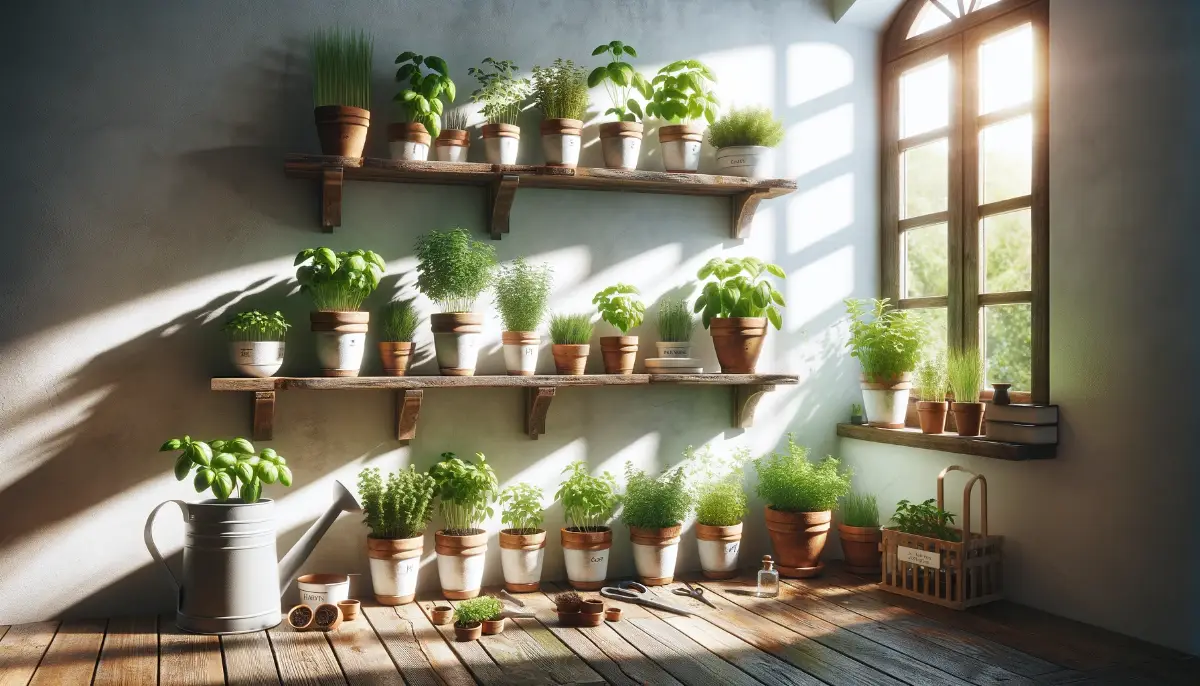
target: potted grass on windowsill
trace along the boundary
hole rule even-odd
[[[362,157],[370,121],[371,87],[371,73],[373,41],[361,31],[343,33],[339,28],[317,32],[312,39],[312,53],[314,112],[322,154],[336,156],[358,158]]]
[[[947,387],[948,383],[945,358],[939,353],[935,358],[923,360],[916,370],[914,390],[918,400],[917,406],[921,431],[926,434],[940,434],[945,432],[945,425],[949,404],[946,400]]]
[[[980,436],[984,414],[984,404],[979,400],[984,378],[984,362],[978,348],[971,348],[951,350],[947,363],[947,377],[954,396],[954,401],[951,405],[958,435],[968,437]]]
[[[851,356],[859,360],[861,367],[861,385],[867,422],[874,427],[897,429],[904,428],[912,382],[912,373],[918,361],[923,335],[922,325],[910,311],[894,309],[887,299],[853,300],[848,298],[845,302],[850,322],[850,337],[847,343]]]

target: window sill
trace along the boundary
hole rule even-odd
[[[837,436],[880,443],[1014,461],[1049,459],[1056,457],[1056,445],[1030,445],[990,441],[983,438],[962,437],[954,433],[926,434],[915,428],[889,429],[843,423],[837,425]]]

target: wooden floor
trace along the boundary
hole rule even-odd
[[[584,629],[558,628],[550,597],[560,588],[546,583],[544,593],[520,595],[538,618],[509,621],[505,633],[468,643],[455,643],[451,626],[435,627],[428,619],[430,600],[400,607],[365,606],[360,618],[329,634],[293,632],[284,625],[268,632],[224,637],[189,635],[176,630],[168,616],[35,623],[0,628],[0,686],[28,684],[400,684],[468,684],[653,684],[658,685],[957,684],[1200,684],[1200,660],[1007,602],[961,613],[877,591],[870,581],[832,569],[819,579],[787,582],[778,599],[766,600],[735,593],[749,581],[702,582],[716,610],[657,588],[656,594],[700,612],[700,617],[684,617],[620,603],[626,616],[620,622]]]

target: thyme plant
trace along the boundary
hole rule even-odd
[[[959,541],[959,534],[953,529],[954,515],[938,507],[935,500],[929,499],[919,504],[914,504],[906,500],[899,501],[895,512],[890,521],[890,528],[905,533],[955,542]]]
[[[664,528],[679,525],[686,519],[694,504],[694,494],[687,484],[685,471],[678,467],[666,470],[656,477],[634,468],[631,462],[626,462],[625,469],[626,484],[625,494],[621,500],[623,505],[622,520],[626,525],[647,528]]]
[[[594,332],[594,328],[589,315],[585,314],[556,314],[551,317],[549,326],[552,343],[562,345],[579,345],[588,344]]]
[[[362,31],[344,33],[339,29],[316,31],[311,40],[312,50],[314,107],[331,105],[348,106],[369,110],[371,105],[371,71],[373,47],[373,40]]]
[[[424,534],[432,517],[435,482],[431,475],[418,471],[411,465],[406,469],[390,473],[385,484],[378,468],[365,468],[358,474],[358,489],[364,515],[363,521],[371,531],[370,536],[377,539],[401,539],[412,538]]]
[[[466,230],[457,227],[446,231],[431,231],[417,239],[416,249],[418,278],[417,285],[418,289],[437,304],[444,313],[470,312],[478,296],[491,285],[494,270],[496,263],[494,247],[473,239]]]
[[[606,530],[619,501],[616,491],[617,486],[613,475],[607,471],[598,476],[589,475],[586,462],[576,461],[565,468],[562,473],[569,475],[561,484],[554,497],[562,505],[568,525],[568,530],[584,532],[592,532]]]
[[[690,59],[673,62],[660,69],[652,81],[653,90],[645,109],[646,117],[656,117],[672,124],[686,123],[703,118],[711,124],[715,121],[719,101],[710,86],[717,81],[712,71],[698,60]]]
[[[462,628],[468,628],[487,620],[498,618],[504,609],[500,600],[491,596],[482,596],[462,601],[457,604],[454,615],[455,625]]]
[[[845,303],[850,321],[850,337],[846,345],[851,349],[851,356],[859,360],[864,375],[869,379],[895,377],[914,370],[919,356],[923,337],[923,325],[910,311],[894,309],[886,298],[867,300],[846,299]]]
[[[483,521],[494,514],[491,504],[496,500],[498,487],[497,479],[483,453],[476,452],[477,464],[461,460],[452,452],[441,453],[441,460],[430,468],[429,473],[433,478],[439,500],[439,511],[445,520],[445,535],[468,535],[480,532]]]
[[[949,385],[953,392],[955,401],[962,403],[973,403],[978,402],[984,379],[984,361],[977,347],[951,350],[947,363],[947,373]]]
[[[769,274],[782,279],[787,276],[780,266],[752,257],[713,258],[700,269],[697,275],[699,279],[713,279],[706,282],[694,306],[694,312],[701,313],[702,325],[708,329],[714,317],[766,317],[777,330],[781,329],[782,317],[779,308],[786,307],[783,296],[766,278]]]
[[[919,400],[929,402],[945,402],[948,384],[947,368],[944,356],[939,353],[935,358],[923,360],[917,367],[914,377],[914,392]]]
[[[407,83],[393,98],[399,105],[405,117],[408,121],[422,124],[431,136],[437,137],[440,131],[441,117],[444,110],[443,95],[448,102],[454,102],[456,95],[455,83],[450,79],[448,66],[444,59],[436,56],[423,56],[406,50],[396,58],[395,63],[400,65],[394,79],[401,84]]]
[[[879,516],[876,496],[872,494],[849,493],[842,500],[840,507],[842,523],[848,526],[875,528],[879,527]]]
[[[770,109],[765,107],[750,107],[742,109],[735,108],[712,123],[708,130],[709,143],[716,148],[739,146],[755,146],[776,147],[784,140],[785,130],[782,122],[774,117]]]
[[[788,449],[786,453],[774,453],[754,459],[758,477],[757,493],[767,505],[778,511],[793,512],[818,512],[834,509],[839,499],[850,493],[851,475],[849,470],[839,470],[840,463],[837,459],[830,456],[817,463],[808,461],[808,449],[796,443],[793,434],[788,434]]]
[[[622,283],[618,283],[603,290],[594,296],[592,303],[597,305],[598,311],[602,319],[616,328],[624,335],[631,329],[640,325],[644,318],[645,305],[640,299],[640,293],[636,287]]]
[[[586,69],[577,66],[571,61],[558,58],[547,69],[536,65],[533,69],[533,98],[546,119],[563,118],[581,120],[586,112],[589,102]]]
[[[552,270],[549,264],[531,265],[525,262],[524,258],[517,258],[511,263],[501,266],[495,279],[495,301],[507,331],[535,331],[546,316],[552,284]]]
[[[544,519],[544,508],[542,503],[543,493],[542,489],[527,482],[522,482],[505,488],[500,494],[499,502],[502,507],[501,520],[515,535],[526,535],[535,533],[540,529]]]
[[[421,320],[416,311],[413,301],[409,300],[394,301],[385,305],[380,314],[380,340],[387,342],[412,342],[413,338]]]
[[[359,249],[351,252],[334,252],[326,247],[302,250],[294,260],[301,292],[311,296],[318,311],[358,311],[363,302],[377,287],[386,265],[382,258],[372,251]]]
[[[624,56],[637,57],[636,49],[620,41],[614,40],[607,44],[601,45],[594,49],[592,55],[597,56],[610,53],[612,59],[608,64],[597,67],[589,74],[587,84],[590,89],[603,83],[612,103],[612,107],[605,111],[604,115],[613,114],[620,121],[635,122],[641,120],[644,116],[641,104],[632,97],[635,91],[641,94],[644,99],[649,100],[653,94],[651,85],[644,76],[623,59]]]
[[[730,458],[719,458],[713,455],[710,447],[705,445],[698,454],[690,447],[684,453],[691,465],[688,470],[696,475],[696,522],[709,526],[732,526],[742,521],[747,513],[748,501],[743,485],[745,463],[750,459],[750,452],[745,448],[737,449]]]
[[[659,304],[658,315],[659,340],[665,342],[685,343],[690,341],[695,321],[694,317],[686,302],[680,299],[665,299]]]
[[[251,504],[259,500],[263,484],[279,483],[286,487],[292,485],[292,474],[284,458],[270,447],[257,452],[249,439],[239,438],[198,441],[186,436],[169,439],[159,448],[160,452],[180,450],[173,465],[176,479],[183,482],[194,470],[193,486],[198,494],[211,489],[213,497],[220,501],[227,501],[236,487],[239,499]]]
[[[531,94],[532,88],[528,79],[517,78],[515,74],[519,68],[513,61],[508,60],[498,61],[491,57],[486,57],[482,62],[483,67],[472,67],[468,69],[468,74],[476,79],[480,86],[471,94],[472,101],[481,104],[483,114],[489,124],[507,124],[516,125],[521,109],[521,105]]]
[[[257,310],[239,312],[223,325],[223,330],[227,332],[231,341],[283,341],[290,326],[279,310],[269,315]]]

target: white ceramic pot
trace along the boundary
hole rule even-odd
[[[315,332],[317,337],[317,353],[322,370],[327,374],[347,375],[356,376],[361,368],[365,345],[366,333]]]
[[[491,164],[513,165],[517,163],[519,146],[520,128],[514,125],[502,124],[488,124],[483,127],[482,132],[487,162]]]
[[[705,577],[715,579],[725,579],[735,577],[738,572],[738,557],[743,524],[739,523],[731,526],[709,526],[696,523],[696,534],[702,571]]]
[[[698,171],[702,144],[702,130],[696,126],[684,124],[661,126],[658,132],[662,157],[665,170],[669,172],[693,172]]]
[[[639,134],[639,137],[621,136],[605,137],[601,138],[601,145],[605,168],[635,170],[639,162],[642,140]]]
[[[536,332],[520,332],[504,331],[502,335],[503,352],[508,375],[530,376],[535,375],[540,343],[540,338]]]
[[[904,428],[911,387],[911,373],[905,373],[898,377],[886,379],[869,379],[865,376],[861,377],[861,385],[864,401],[864,409],[868,424],[875,427],[897,429]]]
[[[606,579],[611,549],[612,535],[611,529],[606,527],[602,531],[588,532],[571,531],[565,528],[560,530],[567,576],[572,587],[581,590],[599,590],[604,584]]]
[[[411,161],[428,161],[429,145],[417,142],[404,140],[394,140],[389,142],[391,155],[392,160]]]
[[[386,605],[399,605],[412,602],[415,597],[417,580],[423,549],[424,535],[406,539],[382,539],[368,538],[367,542],[373,592],[377,602]]]
[[[487,546],[487,533],[480,530],[475,530],[481,532],[463,536],[449,536],[438,530],[435,535],[439,579],[443,596],[451,600],[458,600],[478,597],[482,583]]]
[[[657,341],[656,346],[659,358],[690,358],[691,346],[691,342],[669,342]]]
[[[544,120],[540,125],[544,157],[546,165],[551,166],[576,167],[578,163],[581,144],[581,134],[582,120],[557,118]]]
[[[335,604],[349,598],[349,576],[342,574],[309,574],[298,577],[297,584],[300,594],[301,602],[314,610],[321,604]]]
[[[754,178],[770,178],[774,173],[774,149],[764,146],[733,146],[717,149],[716,154],[716,170],[718,174]]]
[[[444,162],[468,162],[468,147],[459,145],[441,144],[435,145],[436,160]]]
[[[681,526],[651,529],[631,526],[630,530],[635,566],[640,582],[646,585],[664,585],[672,582],[678,554]]]
[[[438,313],[430,316],[434,340],[436,357],[442,375],[463,376],[470,376],[474,374],[482,341],[483,315],[478,313]]]
[[[506,530],[499,533],[503,576],[506,589],[511,592],[532,592],[538,590],[543,567],[546,532],[541,530],[531,534],[517,534]]]
[[[281,341],[239,341],[230,343],[231,358],[239,373],[244,376],[260,378],[270,377],[277,373],[283,362],[285,347],[285,343]]]

